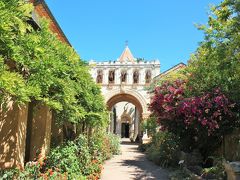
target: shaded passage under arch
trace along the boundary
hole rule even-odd
[[[110,116],[110,120],[111,122],[109,127],[109,131],[114,133],[122,137],[128,138],[132,141],[139,141],[141,137],[142,133],[140,129],[140,124],[142,117],[143,109],[142,105],[138,99],[132,95],[124,93],[120,93],[110,98],[107,102],[107,106],[109,111],[112,111],[112,115]],[[130,109],[126,108],[125,110],[125,107],[129,103],[133,105]],[[122,102],[127,102],[125,106],[123,107],[123,106]],[[117,112],[118,115],[116,115],[116,108],[118,109]],[[129,118],[125,117],[129,116]]]
[[[134,104],[139,111],[140,115],[142,114],[143,110],[143,108],[139,100],[135,97],[129,94],[123,93],[119,93],[121,94],[118,94],[110,98],[107,102],[107,106],[108,110],[112,110],[110,109],[117,103],[125,101],[130,103]]]

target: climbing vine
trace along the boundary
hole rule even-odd
[[[10,100],[20,103],[26,103],[34,101],[44,103],[56,112],[56,116],[59,121],[69,121],[74,123],[83,122],[93,125],[104,125],[107,123],[106,112],[103,99],[100,92],[100,88],[94,83],[89,73],[85,62],[83,62],[73,48],[62,42],[49,30],[49,26],[46,20],[41,19],[40,28],[35,29],[30,25],[31,15],[33,9],[33,5],[23,0],[0,0],[0,89],[0,103],[3,104]]]

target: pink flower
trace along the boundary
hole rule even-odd
[[[207,125],[207,121],[205,117],[201,122],[202,125],[205,126]]]

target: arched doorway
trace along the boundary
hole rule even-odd
[[[140,123],[142,119],[143,109],[143,107],[141,103],[137,98],[132,95],[125,93],[118,93],[120,94],[116,94],[110,98],[107,102],[107,106],[108,110],[113,114],[110,117],[111,122],[110,124],[109,131],[114,133],[122,137],[123,138],[130,138],[131,141],[137,141],[141,139],[142,133],[140,127]],[[118,111],[119,108],[123,108],[119,110]]]

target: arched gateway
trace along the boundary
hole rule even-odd
[[[106,104],[110,113],[111,122],[108,130],[122,137],[127,137],[134,141],[135,141],[137,137],[141,136],[140,124],[141,120],[147,118],[150,114],[148,110],[148,104],[150,101],[150,97],[145,88],[148,87],[152,79],[156,76],[160,74],[160,64],[158,60],[148,61],[143,60],[145,59],[135,59],[132,54],[129,48],[126,46],[121,56],[117,61],[99,62],[90,61],[89,64],[91,68],[91,75],[95,80],[101,87],[102,93],[105,99]]]

